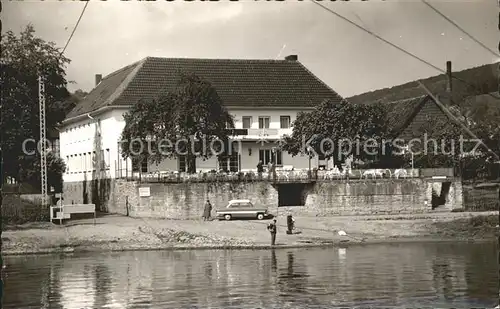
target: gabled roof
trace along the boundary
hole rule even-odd
[[[386,103],[378,101],[374,102],[371,102],[371,104],[383,104],[387,111],[387,124],[392,134],[391,135],[395,137],[405,129],[412,121],[416,115],[417,115],[428,100],[434,100],[429,96],[425,95]]]
[[[388,111],[387,118],[388,124],[392,134],[391,134],[393,138],[413,138],[416,136],[407,136],[412,133],[404,131],[415,121],[421,123],[425,122],[425,118],[419,118],[417,121],[417,115],[422,112],[426,113],[425,116],[437,115],[436,112],[445,117],[451,122],[459,124],[465,121],[455,115],[456,111],[455,107],[444,106],[443,103],[439,104],[429,95],[422,96],[393,102],[384,103]],[[441,101],[440,97],[436,98]]]
[[[327,99],[335,100],[340,102],[342,98],[333,90],[319,79],[297,60],[233,60],[211,59],[167,58],[148,57],[140,61],[132,64],[106,76],[67,116],[67,120],[96,110],[108,106],[128,106],[137,103],[139,99],[146,99],[154,97],[164,90],[174,90],[180,77],[180,73],[192,73],[212,83],[226,106],[251,107],[313,107]]]

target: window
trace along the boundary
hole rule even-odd
[[[132,159],[132,172],[136,172],[147,173],[148,171],[148,161],[147,159],[143,159],[141,162],[139,158],[136,157]]]
[[[242,128],[245,129],[250,129],[252,124],[252,117],[250,116],[243,116],[242,119]]]
[[[148,161],[149,160],[145,159],[141,162],[141,172],[146,173],[148,172]]]
[[[66,156],[66,165],[67,169],[66,167],[66,172],[69,173],[70,171],[70,156]]]
[[[187,171],[186,162],[186,156],[179,156],[178,159],[179,168],[178,171],[181,172],[185,172]]]
[[[229,168],[230,172],[238,172],[239,170],[239,154],[235,153],[236,154],[232,154],[229,158]]]
[[[139,172],[139,163],[137,159],[138,158],[132,158],[132,172]]]
[[[110,149],[108,149],[110,148],[106,149],[106,154],[104,159],[105,163],[105,168],[108,169],[110,168]]]
[[[259,150],[259,160],[265,165],[269,164],[271,162],[275,163],[278,167],[279,166],[283,165],[282,160],[282,152],[279,150],[274,151],[269,149],[264,150],[260,149],[262,150]]]
[[[236,202],[231,204],[231,208],[246,208],[253,207],[253,204],[252,204],[248,202]]]
[[[92,157],[92,153],[90,152],[88,152],[87,155],[87,171],[92,171],[93,167]]]
[[[97,162],[96,152],[94,151],[93,150],[92,157],[92,170],[94,171],[96,170]]]
[[[259,129],[265,129],[269,128],[270,124],[270,118],[268,117],[259,117]]]
[[[318,155],[318,168],[321,169],[326,169],[327,165],[326,167],[326,156],[324,154],[320,153]]]
[[[237,172],[240,170],[239,161],[239,155],[238,153],[234,153],[229,156],[222,155],[218,156],[218,168],[226,172],[228,171],[231,172]]]
[[[290,116],[280,116],[280,128],[282,129],[286,129],[290,128],[291,122]]]
[[[223,171],[226,172],[228,171],[228,163],[227,165],[228,159],[226,156],[221,155],[217,157],[218,161],[218,169]]]

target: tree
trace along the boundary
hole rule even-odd
[[[196,172],[194,162],[197,157],[207,159],[213,155],[213,145],[217,153],[227,148],[229,137],[226,127],[234,125],[232,117],[228,112],[214,87],[208,82],[193,74],[182,74],[177,87],[173,92],[163,91],[156,99],[146,100],[141,100],[124,116],[126,124],[122,134],[122,157],[131,158],[136,161],[148,160],[152,162],[160,162],[166,158],[172,158],[181,155],[185,156],[187,164],[187,172],[192,173]],[[138,140],[149,143],[150,152],[145,146],[140,152],[140,143],[133,140]]]
[[[344,161],[346,157],[352,154],[355,159],[373,160],[379,157],[382,149],[383,139],[388,135],[388,129],[386,125],[386,112],[382,105],[376,104],[352,104],[346,101],[339,103],[327,100],[316,107],[313,111],[305,113],[299,113],[293,125],[292,135],[284,138],[282,149],[288,152],[293,156],[306,152],[309,145],[312,152],[326,158],[332,158],[337,166]],[[360,145],[362,151],[356,151],[356,144]],[[368,151],[363,151],[365,146]]]
[[[62,103],[60,107],[63,111],[66,116],[81,100],[83,100],[88,93],[80,89],[79,89],[74,92],[75,93],[70,93],[68,97]]]
[[[59,50],[54,43],[45,41],[35,36],[35,29],[29,24],[17,37],[11,30],[1,36],[2,59],[0,81],[2,89],[1,98],[1,115],[0,130],[3,135],[2,142],[2,148],[4,152],[4,175],[19,180],[20,175],[35,175],[32,173],[39,173],[39,168],[34,164],[36,160],[24,154],[22,149],[23,141],[30,139],[40,140],[39,124],[38,76],[42,75],[45,80],[46,114],[46,124],[47,130],[52,129],[65,118],[66,112],[63,103],[69,94],[66,88],[65,65],[69,63],[69,59],[61,56]],[[54,177],[61,178],[64,167],[61,159],[49,166],[48,177]],[[34,178],[23,179],[39,187],[39,183],[34,183]],[[52,182],[58,182],[58,180],[51,179]]]
[[[62,180],[62,175],[65,171],[66,167],[65,162],[54,154],[49,151],[46,156],[47,166],[47,183],[49,190],[52,186],[56,192],[62,192],[63,181]],[[18,180],[30,183],[38,186],[41,182],[40,165],[40,156],[37,152],[37,154],[33,156],[28,156],[22,161],[28,163],[31,168],[29,169],[21,169]]]

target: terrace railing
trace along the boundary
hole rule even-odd
[[[161,171],[146,173],[133,172],[118,178],[143,182],[181,183],[188,182],[245,182],[264,181],[284,183],[289,182],[312,182],[319,181],[352,180],[401,179],[414,178],[437,178],[449,178],[453,177],[453,170],[446,170],[433,172],[428,170],[410,169],[386,169],[352,170],[348,173],[342,173],[337,170],[306,170],[279,170],[270,173],[266,171],[261,173],[253,172],[202,172],[194,174],[189,174],[180,172],[166,171]]]

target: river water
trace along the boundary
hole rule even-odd
[[[459,308],[482,307],[491,308],[497,305],[499,282],[496,258],[496,243],[476,244],[413,243],[407,244],[355,246],[347,248],[211,251],[200,250],[188,251],[159,251],[6,257],[6,264],[3,308],[216,308],[312,308],[392,306],[397,307]]]

